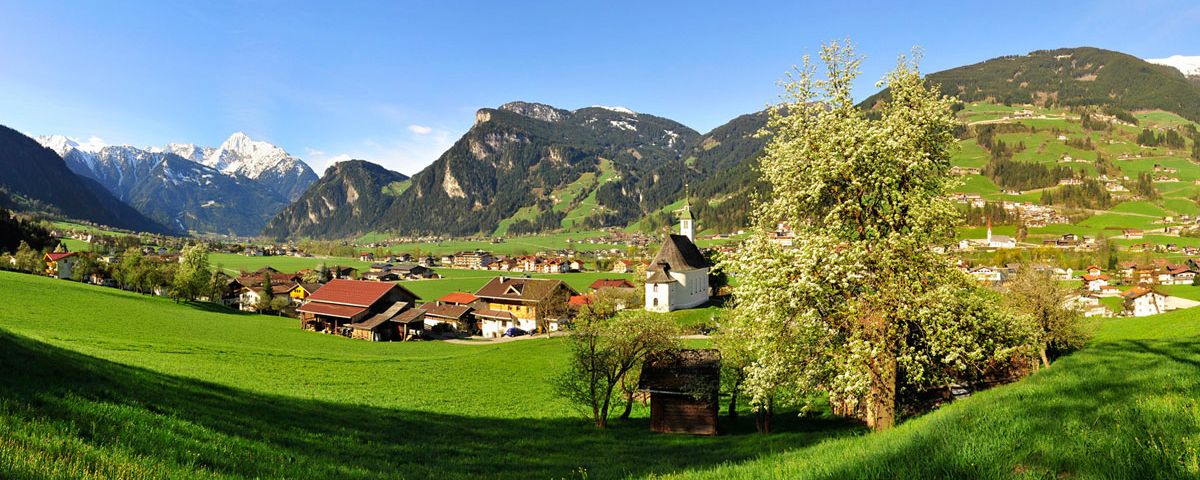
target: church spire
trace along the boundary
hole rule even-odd
[[[685,236],[690,240],[694,242],[694,217],[691,211],[689,190],[689,186],[685,182],[685,197],[682,210],[680,214],[680,235]]]

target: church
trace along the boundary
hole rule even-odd
[[[705,304],[710,298],[709,273],[711,266],[694,242],[695,225],[689,202],[685,200],[680,219],[680,233],[668,235],[648,268],[645,289],[645,309],[649,311],[662,312],[691,308]]]

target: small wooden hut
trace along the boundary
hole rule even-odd
[[[639,381],[639,390],[649,394],[651,407],[651,431],[663,433],[683,433],[699,435],[717,435],[718,399],[720,379],[720,355],[718,350],[713,349],[676,350],[649,360],[643,367]]]

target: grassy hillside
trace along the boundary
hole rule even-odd
[[[1082,174],[1081,178],[1100,179],[1096,158],[1102,154],[1119,173],[1109,183],[1132,186],[1139,174],[1150,174],[1161,178],[1153,183],[1160,198],[1146,199],[1128,191],[1112,192],[1113,205],[1105,210],[1081,210],[1059,206],[1060,210],[1086,218],[1070,225],[1056,224],[1029,229],[1029,241],[1034,242],[1066,233],[1094,236],[1119,234],[1121,229],[1134,228],[1148,230],[1174,225],[1187,225],[1179,216],[1200,214],[1200,183],[1200,165],[1188,159],[1193,140],[1187,140],[1185,149],[1138,145],[1137,136],[1145,128],[1159,133],[1185,125],[1198,125],[1175,114],[1162,111],[1143,111],[1132,114],[1138,121],[1137,127],[1116,123],[1108,130],[1095,131],[1084,129],[1079,113],[1059,108],[1045,108],[1027,105],[1009,107],[983,102],[967,103],[958,116],[963,122],[976,128],[991,124],[1003,124],[1028,130],[996,134],[996,138],[1011,146],[1024,145],[1011,157],[1014,162],[1043,165],[1048,168],[1064,166]],[[1018,202],[1043,203],[1043,191],[1056,195],[1065,188],[1058,185],[1014,193],[1008,192],[985,174],[968,173],[957,178],[959,184],[953,191],[978,195],[990,202]],[[989,164],[989,153],[973,138],[959,140],[959,148],[951,159],[955,167],[981,169]],[[1172,243],[1186,244],[1188,240],[1174,235],[1150,235],[1143,241],[1158,244]],[[1089,138],[1093,149],[1080,149],[1070,143]],[[1014,112],[1028,110],[1032,118],[1014,118]],[[978,232],[963,230],[963,238],[978,238]],[[1084,161],[1063,162],[1066,156]],[[1172,223],[1165,222],[1165,217],[1172,217]]]
[[[217,312],[164,299],[38,277],[0,272],[0,304],[0,422],[0,479],[61,477],[82,478],[615,478],[711,467],[722,461],[743,461],[768,452],[799,448],[826,437],[859,431],[852,425],[822,416],[785,421],[782,428],[792,431],[775,437],[755,435],[748,419],[726,426],[732,434],[715,438],[651,435],[644,407],[635,408],[634,418],[605,432],[592,429],[550,391],[549,382],[568,352],[560,339],[533,339],[500,344],[458,345],[436,342],[372,343],[300,331],[294,319]]]
[[[1152,317],[1108,319],[1090,346],[1058,361],[1050,368],[1018,383],[979,393],[882,434],[831,440],[818,445],[745,463],[686,473],[671,478],[759,479],[764,478],[882,479],[887,478],[1196,478],[1200,473],[1200,451],[1196,444],[1200,418],[1200,310],[1192,309]]]

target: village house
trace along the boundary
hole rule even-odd
[[[50,252],[43,255],[43,261],[45,264],[45,274],[51,277],[62,279],[72,279],[72,270],[77,259],[75,252]]]
[[[1104,287],[1109,285],[1110,276],[1102,273],[1097,274],[1086,274],[1082,276],[1083,285],[1088,292],[1099,292]]]
[[[295,282],[288,293],[292,305],[299,306],[306,302],[309,296],[322,286],[318,283],[311,283]]]
[[[626,259],[622,259],[613,263],[612,273],[621,273],[619,274],[631,273],[634,271],[635,265],[633,260]]]
[[[1111,316],[1112,312],[1100,302],[1100,297],[1093,295],[1083,295],[1072,298],[1071,302],[1085,317],[1102,316],[1106,317]]]
[[[374,341],[407,340],[419,336],[424,327],[424,312],[414,307],[419,297],[399,284],[350,280],[332,280],[312,293],[304,304],[297,309],[302,329]]]
[[[1123,229],[1123,237],[1126,239],[1143,239],[1144,231],[1140,229]]]
[[[510,328],[517,328],[527,332],[534,332],[542,329],[541,323],[552,332],[558,330],[558,323],[565,318],[568,312],[566,304],[570,297],[579,293],[561,280],[525,278],[511,278],[502,276],[494,278],[478,290],[474,295],[486,303],[486,308],[475,311],[483,337],[497,337],[502,335]]]
[[[690,208],[690,203],[685,200],[680,219],[680,235],[669,234],[648,268],[645,289],[645,309],[649,311],[665,312],[696,307],[707,303],[710,298],[709,280],[708,276],[711,265],[694,243],[694,220]]]
[[[1126,314],[1136,317],[1148,316],[1162,313],[1166,311],[1166,296],[1146,286],[1139,285],[1125,292],[1122,296],[1124,299],[1124,308]]]
[[[682,433],[700,435],[716,435],[718,431],[718,397],[720,381],[720,352],[715,349],[673,351],[656,357],[646,362],[642,369],[638,384],[639,391],[650,396],[650,427],[652,431],[662,433]]]
[[[980,266],[969,270],[969,274],[973,276],[977,281],[981,282],[1000,283],[1004,281],[1006,277],[1005,272],[1000,268],[984,266]]]
[[[239,310],[247,312],[255,312],[259,310],[258,305],[262,301],[266,291],[259,281],[256,283],[245,285],[240,289],[237,302],[239,306]],[[292,284],[278,284],[272,283],[271,287],[271,293],[273,297],[280,297],[289,296],[292,289]],[[290,296],[289,303],[291,303]]]
[[[632,293],[636,286],[630,281],[626,279],[596,279],[589,287],[593,292],[597,292],[601,290],[610,289],[626,293]]]

